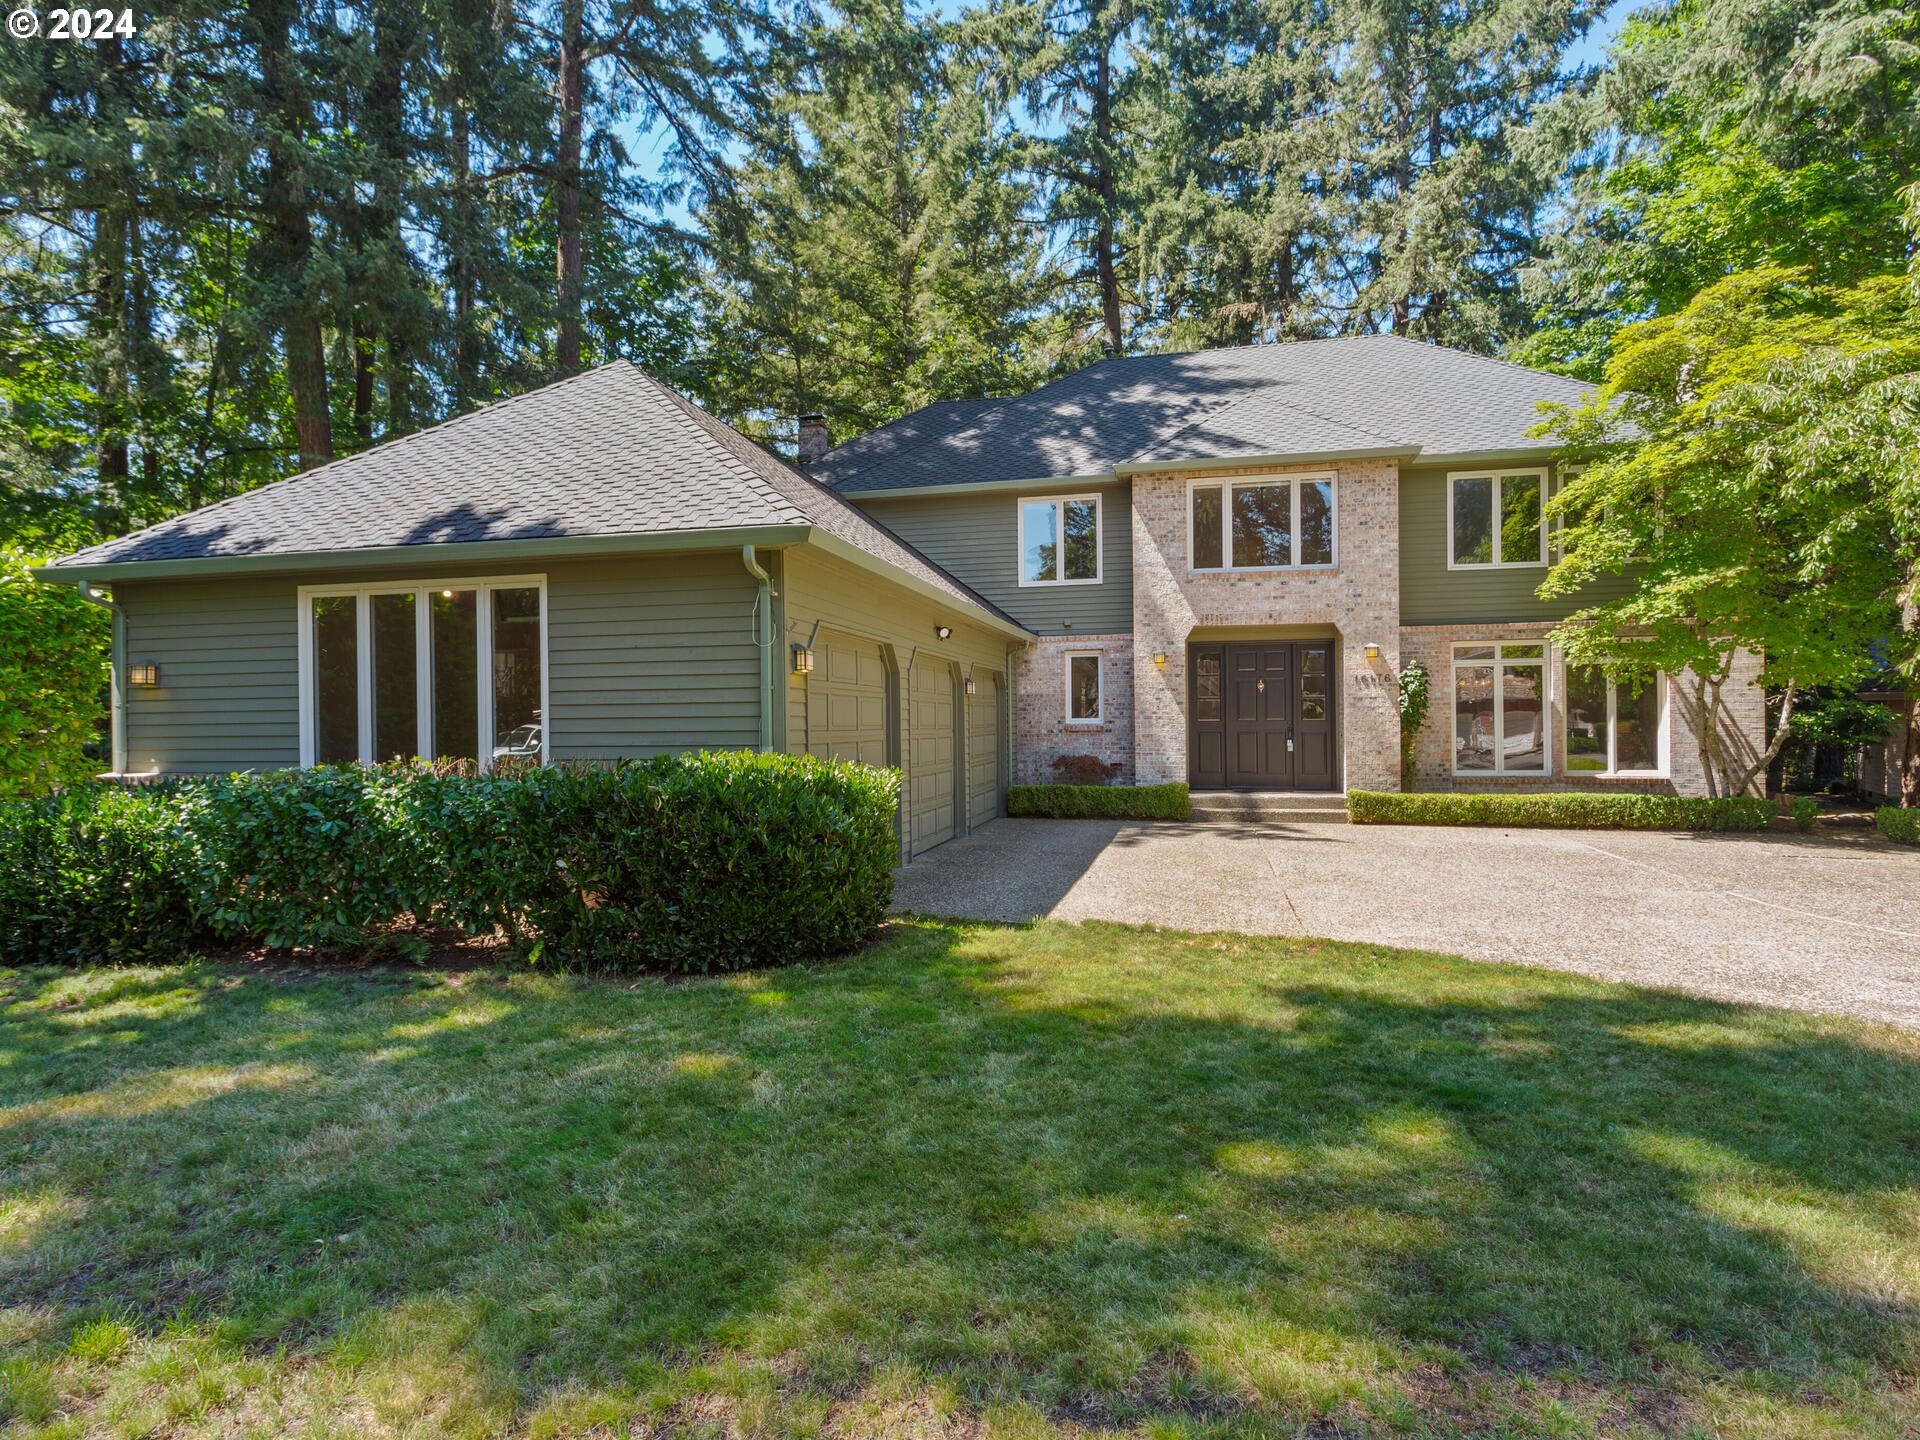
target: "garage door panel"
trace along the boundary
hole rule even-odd
[[[956,832],[956,712],[951,671],[944,665],[925,665],[916,669],[912,687],[912,720],[910,734],[909,828],[911,853],[918,854],[953,837]]]
[[[888,732],[887,673],[883,656],[877,643],[839,637],[825,637],[818,643],[816,668],[808,681],[808,752],[819,757],[885,766],[892,752]]]
[[[998,817],[1004,809],[1004,735],[1000,717],[1002,702],[1001,680],[997,672],[976,671],[974,676],[976,693],[967,700],[967,752],[968,818],[970,827]]]

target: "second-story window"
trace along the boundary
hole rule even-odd
[[[1020,584],[1030,585],[1098,583],[1101,575],[1101,502],[1098,495],[1021,500],[1019,506]]]
[[[1330,567],[1335,561],[1335,482],[1332,476],[1298,476],[1215,483],[1197,483],[1190,487],[1190,533],[1193,570]]]
[[[1547,563],[1547,529],[1544,512],[1546,473],[1543,469],[1497,473],[1449,475],[1449,566],[1455,568],[1506,566],[1541,566]]]

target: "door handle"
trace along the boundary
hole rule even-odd
[[[1265,682],[1263,678],[1257,680],[1256,685],[1257,692],[1264,693],[1265,688]]]
[[[1287,749],[1290,754],[1294,751],[1294,741],[1293,736],[1289,734],[1286,741]]]

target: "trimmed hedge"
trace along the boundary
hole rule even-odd
[[[89,784],[48,796],[0,803],[0,963],[83,964],[104,958],[129,962],[174,960],[209,941],[212,931],[199,909],[185,865],[180,815],[182,796],[177,786],[133,790]]]
[[[1789,813],[1796,828],[1800,833],[1811,833],[1816,825],[1820,805],[1814,796],[1797,796],[1791,798],[1788,803]]]
[[[1187,820],[1189,813],[1189,792],[1185,782],[1143,786],[1104,786],[1051,784],[1010,786],[1006,812],[1011,816],[1054,818],[1097,818],[1163,820]]]
[[[807,758],[730,752],[670,757],[602,769],[551,767],[477,777],[419,766],[333,767],[206,780],[135,791],[89,785],[43,800],[0,806],[0,954],[9,960],[85,962],[169,957],[208,940],[251,940],[271,946],[355,949],[391,940],[408,922],[447,925],[478,936],[503,932],[529,958],[567,966],[712,971],[819,958],[851,950],[873,930],[891,897],[898,784],[896,772]]]
[[[1875,815],[1876,826],[1880,833],[1890,839],[1907,844],[1920,845],[1920,809],[1886,806],[1877,809]]]
[[[1715,798],[1593,793],[1493,794],[1356,792],[1347,793],[1349,819],[1358,824],[1464,825],[1561,828],[1765,831],[1770,829],[1776,812],[1773,800],[1756,797]]]

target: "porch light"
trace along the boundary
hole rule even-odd
[[[149,663],[128,666],[128,679],[132,685],[144,688],[156,688],[160,684],[158,665]]]
[[[1369,642],[1364,645],[1365,658],[1370,662],[1377,662],[1381,657],[1381,646],[1377,643]]]
[[[1163,652],[1156,652],[1153,657],[1153,663],[1156,668],[1165,668],[1167,661],[1167,655]]]
[[[793,660],[793,673],[797,675],[809,675],[814,669],[814,652],[808,645],[796,644],[792,646]]]
[[[950,637],[952,632],[950,627],[943,625],[935,627],[935,632],[938,639],[942,641],[947,641]]]
[[[965,695],[971,698],[977,694],[977,684],[974,676],[970,674],[966,678],[964,684]]]

